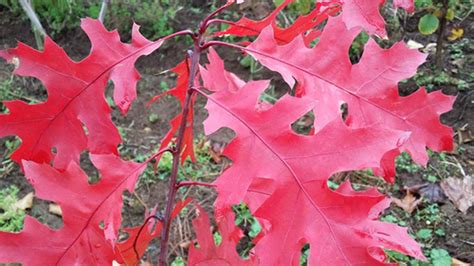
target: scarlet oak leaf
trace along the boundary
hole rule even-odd
[[[402,8],[406,10],[407,12],[412,13],[414,12],[415,5],[414,4],[414,0],[394,0],[393,3],[394,7],[398,8]]]
[[[244,81],[234,74],[226,71],[224,67],[224,63],[217,53],[211,46],[207,56],[209,63],[204,66],[206,67],[200,66],[200,74],[202,78],[204,87],[209,90],[214,92],[226,89],[232,91],[236,91],[245,85]]]
[[[329,15],[334,15],[340,10],[338,1],[334,1],[332,0],[325,3],[317,3],[314,9],[309,14],[298,17],[290,27],[286,28],[280,28],[275,21],[279,13],[295,0],[285,0],[265,18],[259,21],[250,19],[243,17],[238,21],[230,25],[228,29],[214,34],[217,36],[232,35],[241,37],[246,36],[257,36],[266,27],[271,24],[274,29],[275,38],[281,45],[292,41],[295,37],[303,34],[306,44],[308,45],[319,36],[320,32],[315,27],[325,21]]]
[[[20,164],[22,160],[29,160],[41,163],[54,161],[55,168],[64,169],[70,161],[78,162],[80,153],[86,149],[95,154],[117,153],[117,146],[121,141],[120,135],[111,120],[109,107],[105,99],[104,92],[108,80],[114,81],[114,100],[124,114],[136,96],[135,85],[140,77],[133,65],[139,56],[148,54],[160,47],[163,41],[149,42],[138,32],[138,26],[134,25],[132,35],[132,44],[121,43],[117,31],[108,32],[98,20],[83,19],[81,25],[92,43],[91,53],[80,62],[72,61],[62,49],[48,37],[45,38],[44,51],[38,51],[19,42],[18,48],[1,51],[0,56],[16,64],[15,75],[36,77],[42,81],[48,92],[48,98],[46,102],[31,105],[21,101],[12,101],[4,103],[10,113],[0,115],[0,137],[15,135],[22,139],[22,145],[15,152],[11,158]],[[87,134],[83,128],[87,127]]]
[[[378,35],[382,37],[386,37],[385,22],[379,10],[386,0],[344,0],[342,16],[344,22],[349,29],[356,27],[361,27],[369,33]],[[393,3],[394,7],[399,7],[403,8],[408,12],[414,12],[414,0],[394,0]],[[328,1],[332,3],[332,0]]]
[[[186,95],[188,90],[189,80],[189,71],[188,60],[186,59],[178,64],[172,71],[178,75],[176,87],[170,90],[153,97],[147,105],[151,104],[166,95],[171,95],[177,98],[181,104],[181,107],[184,108]],[[184,136],[184,145],[181,156],[181,162],[184,163],[186,158],[190,158],[194,163],[195,159],[193,140],[193,122],[194,112],[193,108],[195,100],[195,97],[193,96],[191,107],[187,118]],[[171,120],[170,123],[171,127],[161,142],[160,146],[160,150],[167,147],[171,142],[174,136],[178,131],[182,118],[182,114],[180,113]]]
[[[197,248],[193,245],[190,246],[188,262],[188,265],[211,265],[215,266],[224,265],[256,265],[257,260],[254,256],[250,255],[250,258],[246,260],[242,259],[237,252],[236,247],[239,240],[242,234],[239,228],[235,226],[234,215],[230,209],[222,216],[218,222],[218,226],[219,232],[222,238],[222,242],[218,245],[214,242],[214,238],[210,230],[211,228],[209,219],[204,209],[197,205],[197,209],[199,212],[199,216],[193,220],[193,224],[197,237],[199,248]]]
[[[290,265],[299,262],[301,249],[306,242],[315,250],[310,253],[310,265],[339,265],[343,264],[372,263],[384,260],[380,258],[381,248],[393,249],[419,258],[423,257],[419,246],[408,237],[405,230],[393,225],[377,222],[375,218],[382,209],[379,205],[385,199],[379,195],[373,197],[373,191],[362,196],[331,191],[326,185],[327,179],[336,172],[361,169],[378,166],[383,155],[403,144],[408,135],[404,132],[381,128],[368,127],[355,129],[347,127],[340,118],[331,122],[313,136],[298,135],[292,131],[291,124],[314,107],[315,101],[284,96],[273,107],[262,109],[258,103],[259,96],[268,87],[268,81],[256,81],[247,83],[242,89],[234,93],[223,90],[208,96],[207,108],[210,117],[205,121],[205,130],[207,135],[222,127],[229,127],[235,131],[236,137],[225,149],[224,154],[234,162],[215,182],[218,193],[216,204],[217,210],[224,210],[245,199],[258,199],[258,204],[249,203],[258,218],[267,221],[272,226],[257,244],[256,249],[261,265]],[[252,182],[260,182],[263,177],[273,185],[264,187],[264,191],[253,190]]]
[[[125,189],[132,192],[138,177],[146,165],[123,161],[114,155],[91,155],[91,160],[101,174],[101,180],[92,186],[88,182],[88,177],[75,162],[71,162],[64,171],[59,171],[46,164],[39,164],[25,160],[23,164],[25,175],[34,188],[38,197],[45,200],[55,201],[61,207],[64,226],[57,230],[51,229],[30,216],[26,216],[23,232],[15,233],[0,232],[0,261],[8,263],[18,262],[24,265],[110,265],[115,256],[113,247],[121,221],[122,201],[122,194]],[[100,228],[102,223],[105,228]]]
[[[162,227],[161,221],[154,219],[150,219],[146,218],[147,221],[143,228],[141,226],[130,228],[125,228],[123,231],[127,233],[128,237],[126,240],[122,241],[116,245],[117,257],[116,259],[119,263],[127,265],[139,265],[139,258],[141,258],[145,252],[147,248],[149,243],[160,234]],[[179,201],[176,205],[171,216],[173,220],[178,214],[179,214],[181,210],[189,204],[193,200],[189,198],[183,201]],[[153,211],[150,215],[156,215],[156,211]]]
[[[415,50],[410,50],[402,43],[397,43],[389,49],[382,49],[373,41],[369,41],[364,50],[363,56],[358,64],[352,65],[347,52],[353,40],[359,31],[355,29],[347,30],[340,17],[330,18],[317,45],[312,50],[306,47],[301,37],[286,45],[280,46],[274,38],[271,27],[266,28],[254,43],[244,49],[265,66],[280,73],[291,88],[298,82],[297,92],[304,98],[314,99],[318,101],[314,109],[315,117],[315,129],[319,130],[335,119],[341,116],[339,111],[343,102],[348,104],[348,117],[346,122],[353,127],[373,126],[411,132],[411,136],[400,149],[410,153],[415,161],[425,165],[428,159],[425,147],[438,151],[451,150],[453,146],[452,140],[453,130],[439,122],[439,115],[449,110],[454,102],[455,97],[444,95],[440,92],[426,93],[423,89],[407,97],[398,96],[397,86],[398,82],[415,74],[417,68],[424,60],[426,56]],[[385,160],[384,166],[387,173],[393,173],[393,158],[399,152],[391,152]]]

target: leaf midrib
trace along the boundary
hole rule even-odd
[[[107,73],[113,68],[124,61],[138,54],[142,51],[154,45],[158,45],[161,46],[163,39],[158,40],[150,43],[142,47],[131,53],[114,63],[105,68],[99,75],[90,82],[66,103],[62,109],[58,112],[51,118],[46,120],[50,120],[46,127],[42,130],[35,144],[31,150],[29,154],[28,158],[30,158],[37,147],[44,134],[59,116],[63,114],[68,107],[78,98],[90,87]],[[63,74],[59,72],[55,71],[61,74]],[[47,100],[45,103],[49,102]]]
[[[288,170],[291,174],[293,178],[296,182],[300,189],[304,194],[304,195],[311,204],[318,212],[322,217],[329,229],[330,229],[331,235],[340,253],[342,254],[345,261],[350,264],[350,262],[343,251],[338,242],[335,236],[336,235],[329,221],[329,220],[317,205],[312,199],[308,191],[306,191],[305,187],[292,168],[285,160],[285,158],[275,151],[266,141],[263,136],[262,136],[255,130],[243,119],[241,117],[230,110],[225,106],[211,96],[207,96],[207,98],[216,104],[234,117],[238,120],[254,134],[268,149],[272,153],[277,157]]]

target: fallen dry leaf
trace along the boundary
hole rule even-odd
[[[419,49],[424,48],[424,45],[413,40],[409,40],[407,43],[407,46],[411,49]]]
[[[34,193],[32,192],[30,192],[21,199],[16,202],[13,206],[14,209],[18,209],[25,210],[31,208],[33,204]]]
[[[59,205],[55,204],[49,204],[49,212],[51,213],[59,216],[62,217],[62,211]]]
[[[449,177],[441,182],[441,186],[445,193],[448,197],[460,211],[466,214],[467,210],[472,206],[474,199],[472,177],[470,176],[466,176],[462,179],[457,178],[453,177]]]
[[[424,46],[426,47],[422,49],[423,52],[428,53],[434,54],[436,51],[436,43],[430,43]]]
[[[397,206],[401,208],[407,212],[411,214],[420,202],[421,202],[422,198],[416,199],[416,198],[407,188],[407,193],[405,197],[402,199],[400,199],[392,197],[392,202],[396,204]]]
[[[225,144],[211,141],[208,151],[213,161],[218,164],[222,162],[222,157],[221,157],[225,147]]]
[[[448,35],[448,40],[450,41],[454,41],[462,37],[464,33],[464,29],[460,28],[453,28],[450,33],[451,33],[449,37]]]
[[[444,193],[438,183],[428,183],[418,188],[417,192],[422,196],[422,197],[428,200],[428,202],[433,203],[438,202],[436,203],[444,202],[446,199],[446,195],[445,197]],[[415,191],[410,189],[410,191],[415,192]]]
[[[468,266],[471,264],[467,263],[466,263],[455,258],[452,258],[452,262],[451,266]]]
[[[462,128],[457,130],[458,142],[460,144],[467,143],[473,141],[474,141],[474,135],[469,129],[465,128]]]
[[[193,242],[191,241],[187,241],[179,243],[179,247],[187,249]]]

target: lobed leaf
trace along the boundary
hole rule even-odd
[[[69,58],[65,51],[50,39],[46,37],[43,51],[38,51],[20,42],[17,48],[0,52],[0,56],[16,64],[15,75],[37,77],[46,87],[48,94],[47,101],[36,104],[30,104],[17,100],[4,103],[10,113],[0,115],[0,137],[16,135],[22,140],[22,144],[13,154],[11,158],[20,164],[23,159],[40,163],[48,163],[54,160],[54,166],[59,169],[65,169],[71,160],[78,163],[80,153],[86,149],[95,154],[118,154],[117,146],[122,140],[110,117],[111,110],[107,104],[104,94],[108,79],[114,82],[114,99],[122,113],[126,113],[136,96],[136,83],[140,77],[134,65],[138,57],[149,54],[161,46],[163,39],[153,42],[148,41],[139,32],[139,27],[134,24],[131,44],[121,43],[117,31],[108,32],[98,20],[83,19],[81,25],[93,45],[90,54],[80,62],[75,62]]]
[[[155,102],[159,99],[167,95],[171,95],[177,98],[181,105],[181,110],[183,110],[187,93],[189,81],[189,61],[186,59],[171,70],[178,75],[176,87],[153,97],[148,104],[149,105]],[[188,156],[193,162],[195,161],[193,137],[193,125],[195,96],[193,96],[192,103],[187,117],[186,126],[184,133],[184,146],[181,155],[181,161],[183,164]],[[170,124],[171,127],[161,142],[159,150],[168,147],[176,133],[179,131],[179,127],[182,119],[182,113],[181,113],[171,119]]]
[[[97,184],[89,185],[87,176],[75,162],[71,162],[64,171],[59,171],[46,164],[40,164],[29,161],[23,161],[25,175],[34,188],[37,196],[42,199],[56,202],[61,207],[64,226],[57,230],[53,230],[30,216],[26,216],[23,230],[18,233],[0,232],[0,261],[8,263],[21,263],[25,265],[110,265],[115,258],[114,246],[121,222],[122,202],[122,194],[124,190],[133,191],[137,180],[146,165],[123,161],[114,155],[91,155],[91,160],[101,175],[101,179]]]
[[[359,32],[356,28],[347,31],[341,17],[330,18],[317,45],[311,49],[306,47],[301,37],[286,45],[279,45],[273,37],[272,27],[265,29],[255,42],[244,49],[266,67],[281,74],[290,87],[296,86],[296,93],[302,97],[318,101],[314,108],[316,130],[320,130],[333,121],[341,116],[340,111],[342,103],[348,104],[348,115],[346,123],[352,127],[364,127],[368,126],[406,131],[411,133],[410,137],[399,149],[409,152],[415,161],[426,165],[428,158],[426,147],[436,151],[453,150],[452,129],[442,124],[439,119],[439,115],[450,110],[455,97],[445,95],[438,91],[428,94],[422,89],[407,97],[398,96],[397,83],[415,74],[417,67],[424,62],[426,55],[409,49],[402,43],[397,43],[389,49],[382,49],[371,39],[366,46],[360,62],[352,66],[348,54],[349,47]],[[394,175],[394,158],[398,152],[387,154],[383,169],[388,178]]]
[[[367,127],[361,128],[348,128],[339,118],[328,124],[315,135],[309,136],[298,135],[292,131],[291,124],[314,107],[315,101],[285,96],[272,107],[262,107],[258,101],[260,94],[268,87],[268,81],[252,81],[235,93],[225,89],[208,96],[207,108],[210,117],[205,121],[205,130],[207,135],[222,127],[228,127],[236,131],[236,137],[225,149],[224,154],[234,162],[216,181],[218,196],[216,203],[217,212],[224,211],[245,199],[258,219],[267,225],[267,230],[257,243],[255,250],[261,265],[298,265],[301,248],[308,242],[312,248],[309,260],[311,265],[374,263],[384,263],[383,248],[395,250],[419,258],[424,258],[419,246],[411,239],[403,228],[377,221],[378,214],[389,205],[387,199],[373,190],[357,193],[350,191],[331,191],[326,184],[327,179],[336,172],[377,167],[385,153],[398,148],[409,137],[407,133],[384,128]]]
[[[303,37],[307,46],[319,36],[320,31],[315,28],[326,20],[328,16],[336,14],[340,10],[339,1],[329,1],[315,4],[315,8],[308,14],[299,16],[288,28],[282,28],[277,25],[276,20],[279,13],[295,0],[286,0],[282,3],[266,17],[259,21],[250,19],[243,17],[238,21],[230,25],[228,29],[215,33],[215,36],[219,36],[230,35],[242,37],[247,36],[256,36],[260,34],[263,29],[270,25],[274,28],[275,39],[281,44],[284,44],[292,41],[297,36],[303,36]]]
[[[128,238],[116,244],[117,262],[126,265],[138,265],[142,256],[143,256],[149,244],[152,240],[160,235],[162,227],[162,221],[148,220],[148,217],[157,214],[155,209],[151,213],[146,215],[146,224],[137,227],[129,228],[122,230],[128,234]],[[181,211],[185,207],[192,201],[191,197],[186,199],[176,204],[171,216],[173,220]]]
[[[349,29],[361,27],[370,34],[374,34],[386,38],[387,34],[385,28],[385,22],[380,12],[381,7],[385,2],[385,0],[345,0],[342,6],[343,11],[341,15],[344,22]],[[394,0],[392,5],[396,8],[402,8],[409,12],[414,12],[414,0]]]
[[[251,255],[249,259],[245,260],[240,257],[236,250],[237,244],[241,237],[242,233],[238,227],[237,228],[234,222],[234,215],[231,210],[229,210],[219,218],[218,223],[219,232],[222,238],[222,242],[217,246],[214,240],[211,229],[209,218],[204,209],[197,204],[197,209],[199,213],[197,218],[193,220],[193,226],[195,230],[199,247],[198,249],[193,245],[190,246],[189,252],[188,265],[257,265],[256,257]]]

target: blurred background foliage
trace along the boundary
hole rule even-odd
[[[187,1],[165,0],[153,0],[149,1],[137,0],[110,0],[107,9],[105,24],[117,29],[121,32],[128,32],[132,26],[132,21],[142,26],[142,33],[149,38],[155,38],[172,33],[173,30],[170,24],[174,19],[177,12],[183,8]],[[80,18],[87,17],[97,18],[99,14],[102,2],[98,0],[86,0],[82,1],[72,0],[29,0],[32,6],[49,35],[54,37],[67,31],[78,27],[80,23]],[[18,0],[0,0],[0,6],[6,7],[15,15],[20,17],[25,20],[28,20]]]

